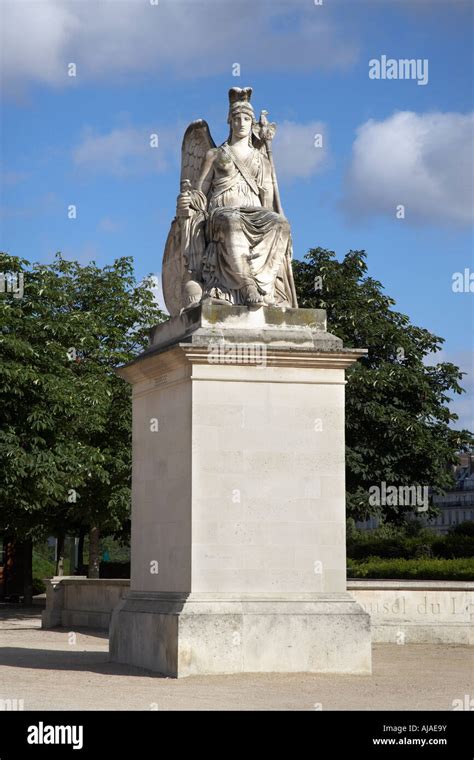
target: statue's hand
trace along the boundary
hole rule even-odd
[[[177,216],[186,217],[190,215],[191,195],[190,191],[186,190],[178,195],[177,202]]]

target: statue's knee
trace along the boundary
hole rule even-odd
[[[280,214],[273,212],[272,221],[272,227],[276,230],[283,234],[290,234],[290,225],[288,221],[285,217]]]
[[[240,221],[239,217],[237,213],[226,213],[222,218],[221,222],[222,228],[225,233],[229,233],[234,232],[240,229]]]

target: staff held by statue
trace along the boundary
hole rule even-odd
[[[259,137],[264,142],[271,170],[272,181],[276,211],[283,216],[285,216],[282,208],[279,191],[275,167],[274,165],[272,149],[272,140],[276,131],[276,123],[269,123],[267,117],[268,111],[262,109],[258,126]]]

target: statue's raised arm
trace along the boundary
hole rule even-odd
[[[216,147],[206,122],[201,120],[192,123],[185,132],[182,147],[181,185],[177,203],[177,213],[168,236],[163,261],[163,291],[168,311],[173,316],[207,298],[232,305],[297,307],[291,266],[292,244],[289,224],[282,211],[271,145],[276,126],[268,122],[265,110],[257,123],[250,101],[252,88],[232,88],[229,92],[229,137],[220,147]]]

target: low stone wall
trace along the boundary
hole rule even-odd
[[[437,643],[474,645],[474,582],[373,580],[352,580],[347,582],[347,589],[371,616],[372,642],[403,643]],[[42,628],[61,626],[74,629],[84,627],[108,630],[112,611],[118,603],[129,591],[130,581],[125,579],[104,579],[96,580],[78,576],[71,576],[46,581],[47,589],[46,608],[42,615]]]
[[[124,595],[129,591],[130,581],[126,579],[88,579],[84,576],[64,576],[54,578],[46,581],[46,608],[42,614],[42,628],[50,628],[58,626],[75,629],[80,627],[108,630],[112,611]]]
[[[474,582],[454,581],[411,581],[389,580],[352,580],[347,583],[348,590],[371,616],[372,641],[402,644],[407,643],[436,643],[474,645]]]

